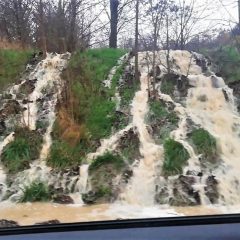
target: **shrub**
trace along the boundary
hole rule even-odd
[[[44,183],[36,181],[37,182],[33,182],[30,186],[25,187],[23,191],[23,195],[21,199],[18,201],[23,202],[35,202],[39,201],[40,202],[45,201],[49,201],[51,198],[51,194],[49,190],[47,185]]]
[[[151,102],[150,103],[150,111],[154,116],[152,117],[156,118],[160,118],[167,117],[169,113],[168,112],[165,106],[159,102],[157,101],[153,101]]]
[[[196,150],[197,150],[198,154],[203,154],[205,158],[211,161],[215,159],[217,154],[217,146],[216,139],[207,131],[201,128],[199,129],[197,129],[193,130],[190,136],[190,138],[195,146]]]
[[[25,128],[18,128],[15,132],[15,137],[14,141],[10,143],[3,149],[2,158],[2,162],[7,169],[8,169],[9,173],[16,173],[25,169],[28,168],[31,161],[37,159],[39,156],[40,151],[42,142],[42,138],[39,138],[39,134],[35,131],[30,131],[29,129]]]
[[[108,152],[103,155],[96,158],[91,164],[89,168],[90,173],[91,172],[97,169],[102,166],[106,165],[107,164],[111,164],[117,169],[121,169],[125,164],[121,156]]]
[[[63,141],[54,141],[51,147],[50,153],[47,159],[47,164],[53,168],[62,169],[69,167],[73,167],[78,166],[81,164],[81,156],[79,148],[75,147],[71,147],[70,145]]]
[[[184,148],[182,144],[172,139],[166,139],[164,143],[164,158],[163,171],[165,175],[174,175],[182,173],[182,168],[186,163],[190,156],[186,149]]]

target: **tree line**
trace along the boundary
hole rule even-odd
[[[0,38],[4,39],[10,42],[18,41],[23,47],[32,46],[45,51],[54,51],[59,52],[68,51],[72,52],[76,49],[84,49],[95,46],[115,48],[119,46],[132,49],[157,51],[159,48],[172,49],[186,49],[189,45],[193,46],[192,42],[201,41],[204,36],[210,35],[214,29],[214,24],[210,27],[205,24],[201,24],[209,15],[209,3],[205,0],[200,3],[196,0],[150,0],[146,1],[142,0],[7,0],[0,0]]]

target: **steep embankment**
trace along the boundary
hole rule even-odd
[[[238,163],[239,149],[239,132],[240,120],[232,91],[225,83],[223,78],[216,76],[210,61],[199,54],[185,51],[170,51],[169,60],[170,64],[167,68],[167,52],[160,50],[157,54],[156,82],[152,78],[150,69],[152,54],[147,52],[139,53],[140,85],[134,82],[134,59],[120,51],[109,49],[101,49],[75,54],[71,59],[62,80],[59,75],[67,65],[69,54],[49,54],[46,59],[33,67],[33,71],[19,84],[12,87],[2,97],[2,108],[1,112],[3,127],[0,149],[2,162],[1,179],[2,185],[1,198],[13,201],[52,201],[60,203],[83,203],[87,204],[108,203],[113,205],[99,207],[96,213],[106,219],[110,216],[125,218],[175,215],[172,211],[162,211],[163,206],[196,206],[201,205],[210,206],[214,204],[231,206],[239,204],[239,177],[240,167]]]

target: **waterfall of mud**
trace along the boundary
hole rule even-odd
[[[207,183],[210,178],[215,179],[218,183],[218,190],[220,197],[218,202],[221,204],[239,204],[240,186],[239,181],[240,165],[238,160],[240,155],[240,148],[238,147],[240,140],[240,134],[239,129],[240,123],[240,119],[235,106],[232,91],[224,82],[222,78],[218,77],[211,71],[207,65],[207,61],[202,55],[185,51],[170,51],[171,68],[171,72],[179,76],[186,76],[189,88],[188,92],[183,101],[177,102],[169,95],[162,93],[160,89],[161,83],[158,87],[158,96],[163,102],[174,104],[174,110],[178,115],[180,119],[177,129],[170,133],[170,137],[176,141],[181,143],[191,156],[183,170],[183,174],[193,182],[191,188],[198,194],[201,204],[205,205],[209,205],[210,201],[207,195]],[[169,199],[173,197],[173,190],[177,179],[181,177],[177,175],[164,180],[162,176],[157,180],[157,176],[162,170],[158,168],[156,173],[156,166],[162,166],[164,160],[163,147],[155,144],[149,135],[145,121],[145,117],[148,113],[147,78],[147,55],[151,57],[151,53],[140,53],[141,75],[141,90],[136,94],[132,104],[133,126],[137,127],[141,144],[141,155],[144,157],[139,161],[138,166],[133,169],[134,173],[132,178],[121,196],[122,201],[132,204],[136,204],[149,205],[154,204],[155,188],[155,184],[162,186],[167,184]],[[215,164],[202,165],[201,155],[197,154],[188,140],[189,126],[189,119],[196,126],[207,130],[217,141],[217,149],[220,160]],[[166,64],[166,51],[161,51],[157,53],[157,63],[162,69],[161,78],[167,74]],[[206,63],[206,66],[199,65],[199,61]],[[177,97],[177,90],[175,86],[175,91]]]
[[[147,92],[148,84],[148,78],[147,73],[142,73],[140,80],[141,84],[141,89],[136,93],[132,103],[133,126],[137,128],[138,133],[141,145],[140,152],[143,157],[139,162],[138,166],[134,170],[133,177],[127,188],[121,197],[123,201],[127,202],[128,204],[147,205],[152,205],[154,202],[155,185],[154,183],[156,163],[157,161],[161,161],[162,155],[162,148],[154,143],[149,134],[145,122],[145,118],[148,112],[148,90]]]

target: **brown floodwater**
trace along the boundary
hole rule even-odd
[[[85,222],[104,220],[129,219],[140,218],[183,216],[206,215],[213,215],[226,213],[226,208],[214,206],[180,207],[176,207],[174,208],[166,206],[156,207],[126,206],[114,204],[108,204],[84,206],[76,205],[64,205],[49,203],[32,203],[16,204],[6,203],[0,205],[0,219],[4,219],[17,221],[21,225],[32,225],[36,223],[57,219],[62,223]],[[231,208],[230,213],[237,212],[238,208]]]

